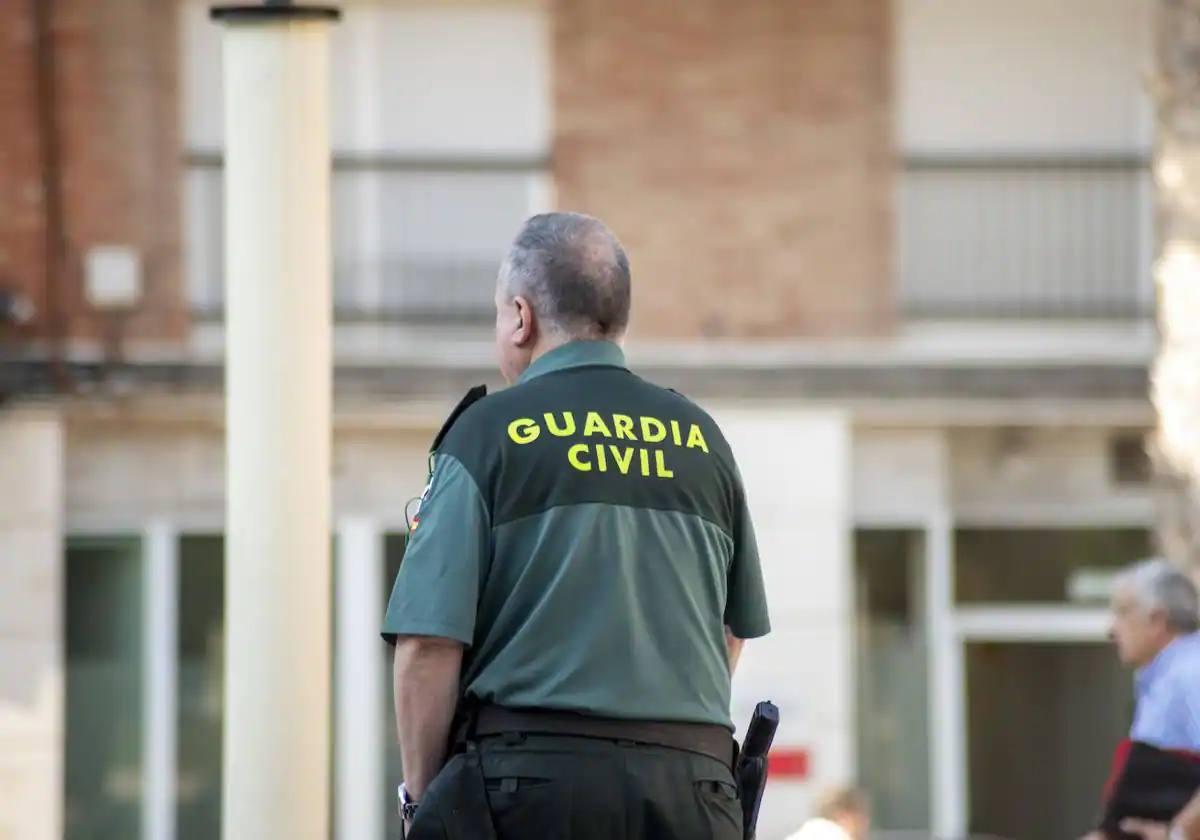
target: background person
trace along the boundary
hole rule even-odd
[[[1163,558],[1139,562],[1123,570],[1115,580],[1112,599],[1113,622],[1110,634],[1122,663],[1136,669],[1135,687],[1136,707],[1128,745],[1121,748],[1137,750],[1139,743],[1163,751],[1190,753],[1200,757],[1200,632],[1200,605],[1195,584],[1184,572]],[[1113,782],[1131,791],[1160,782],[1136,779],[1140,765],[1130,762],[1126,768],[1117,770]],[[1089,833],[1088,840],[1105,837],[1103,831]]]
[[[805,823],[799,831],[790,836],[787,840],[867,840],[870,834],[871,818],[869,802],[865,793],[858,788],[847,786],[830,789],[820,797],[814,817]]]

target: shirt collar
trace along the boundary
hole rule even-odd
[[[518,378],[518,385],[548,373],[584,366],[596,366],[625,367],[624,353],[618,345],[606,340],[577,340],[557,347],[538,357]]]
[[[1136,687],[1139,695],[1144,695],[1151,685],[1155,682],[1166,672],[1170,670],[1173,662],[1186,649],[1190,646],[1195,646],[1200,640],[1200,633],[1193,633],[1176,637],[1170,642],[1157,654],[1153,660],[1136,674]]]

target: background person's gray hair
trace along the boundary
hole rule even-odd
[[[1152,558],[1135,563],[1120,572],[1114,582],[1114,589],[1128,587],[1144,608],[1164,610],[1170,627],[1180,632],[1193,632],[1200,628],[1200,597],[1195,584],[1187,574],[1177,566],[1166,559]]]
[[[533,216],[524,225],[515,240],[501,270],[501,283],[510,298],[520,295],[527,298],[545,328],[571,338],[613,338],[623,333],[629,322],[631,287],[629,263],[623,248],[609,229],[600,220],[582,214],[559,212]]]

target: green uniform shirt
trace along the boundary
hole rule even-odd
[[[480,701],[509,707],[567,710],[607,717],[715,723],[729,727],[730,679],[723,628],[744,639],[766,635],[769,624],[758,555],[740,477],[727,442],[710,416],[684,397],[646,382],[627,370],[618,346],[601,341],[569,343],[538,358],[514,386],[472,404],[454,423],[434,455],[433,472],[384,619],[383,636],[424,635],[456,639],[467,646],[461,687]]]

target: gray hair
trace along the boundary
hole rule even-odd
[[[1200,599],[1196,586],[1184,571],[1166,559],[1152,558],[1135,563],[1120,572],[1114,582],[1114,589],[1128,588],[1145,609],[1164,611],[1169,627],[1181,633],[1189,633],[1200,629]]]
[[[501,270],[500,281],[509,297],[522,296],[527,298],[544,327],[570,338],[613,338],[623,333],[629,322],[631,287],[629,263],[621,244],[609,229],[597,219],[582,214],[560,212],[532,216],[524,225],[515,240]]]

